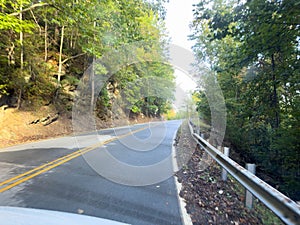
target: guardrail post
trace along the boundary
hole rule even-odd
[[[246,207],[249,207],[247,208],[252,209],[253,207],[253,198],[254,198],[252,194],[252,193],[247,190],[246,189],[246,194],[245,203]],[[247,163],[246,165],[246,169],[250,172],[254,174],[255,174],[256,170],[256,165],[254,164],[249,164]]]
[[[244,186],[246,190],[249,190],[248,196],[250,194],[252,201],[249,201],[249,196],[244,204],[249,208],[251,208],[253,199],[251,193],[263,203],[277,215],[285,224],[298,225],[300,220],[300,209],[298,204],[256,176],[254,175],[255,171],[255,164],[245,166],[249,169],[247,170],[231,159],[221,154],[219,150],[207,143],[209,139],[207,141],[203,139],[197,134],[194,133],[193,136],[198,143],[205,151],[203,155],[203,160],[205,160],[208,155],[217,162],[220,166],[224,168],[239,182]],[[206,160],[205,163],[210,165],[210,161]]]
[[[225,181],[227,180],[227,172],[223,167],[222,172],[222,180]],[[230,150],[229,147],[224,147],[224,153],[228,158]]]

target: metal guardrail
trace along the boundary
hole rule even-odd
[[[239,182],[249,191],[254,195],[270,209],[286,224],[291,224],[300,225],[300,206],[295,202],[259,178],[231,159],[225,155],[220,151],[205,140],[196,133],[194,131],[193,125],[191,121],[189,121],[189,125],[191,133],[194,138],[209,155],[221,166],[226,170]]]

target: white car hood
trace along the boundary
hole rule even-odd
[[[76,214],[55,211],[38,209],[24,208],[14,207],[0,206],[0,225],[127,225],[124,223],[118,222],[106,219],[99,218],[88,216]]]

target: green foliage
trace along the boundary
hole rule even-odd
[[[69,110],[75,89],[81,77],[91,62],[101,57],[114,49],[122,48],[127,44],[139,41],[145,45],[139,48],[138,56],[141,62],[121,68],[112,75],[108,83],[119,84],[111,90],[104,88],[97,97],[97,110],[106,113],[110,110],[118,93],[124,92],[123,100],[125,104],[123,110],[128,110],[134,113],[148,113],[152,116],[161,114],[169,108],[169,102],[172,98],[174,85],[173,80],[173,71],[170,66],[160,63],[164,58],[164,28],[159,17],[164,13],[163,1],[146,2],[142,0],[123,0],[119,1],[109,0],[100,1],[94,0],[87,1],[59,0],[46,0],[41,2],[26,0],[18,0],[14,1],[2,0],[0,4],[0,30],[1,34],[0,43],[0,95],[8,95],[13,99],[21,96],[25,106],[38,106],[51,103],[63,105]],[[135,83],[139,78],[158,77],[168,80],[167,84],[162,83],[160,88],[165,99],[141,96],[141,86]],[[110,69],[97,65],[94,75],[107,74]],[[60,51],[61,53],[61,73],[58,75],[59,67]],[[135,85],[129,91],[126,88],[130,82]],[[145,63],[145,57],[150,60]],[[62,43],[62,51],[59,50]]]
[[[11,14],[20,11],[20,8],[28,7],[30,5],[30,1],[26,0],[20,1],[12,1],[2,0],[0,4],[0,6],[2,10],[0,13],[0,30],[11,30],[16,32],[20,32],[22,31],[31,33],[32,29],[34,28],[34,24],[32,21],[28,20],[21,20],[16,17],[16,15]]]
[[[118,73],[116,79],[119,79],[120,86],[123,87],[122,97],[128,110],[134,113],[142,113],[148,116],[155,117],[160,116],[168,110],[170,109],[170,103],[173,98],[173,93],[175,85],[173,81],[173,76],[171,75],[173,72],[171,66],[159,63],[140,63],[132,66],[128,68],[123,69],[121,73],[123,77],[120,77],[120,73]]]
[[[203,0],[196,4],[193,25],[194,33],[190,37],[196,41],[194,51],[200,61],[207,61],[211,66],[212,70],[216,73],[216,77],[206,74],[212,80],[217,79],[223,91],[227,108],[227,128],[226,137],[248,162],[256,162],[259,169],[273,178],[272,183],[295,200],[299,200],[299,187],[300,183],[299,164],[299,116],[300,112],[299,103],[299,59],[300,11],[296,0],[288,1],[274,1],[256,0],[243,2],[232,0],[228,1],[222,0],[215,1]],[[205,93],[210,88],[209,79],[203,81],[204,90],[197,93],[199,100],[197,105],[200,115],[206,120],[210,120],[210,111],[216,102],[208,101]]]
[[[196,109],[199,113],[199,118],[210,123],[211,119],[211,115],[208,101],[204,91],[198,91],[193,94],[195,96],[196,96],[198,101],[196,103]]]

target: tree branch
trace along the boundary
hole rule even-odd
[[[19,12],[15,12],[8,15],[12,16],[16,16],[19,15],[19,14],[33,9],[37,7],[40,7],[50,5],[47,3],[37,3],[30,6],[31,7],[26,8]]]
[[[39,28],[39,33],[41,36],[41,28],[32,10],[30,8],[30,12],[36,24]]]
[[[79,57],[86,54],[87,53],[82,53],[77,55],[76,55],[68,58],[62,61],[62,65],[63,64],[69,60],[72,59]]]

